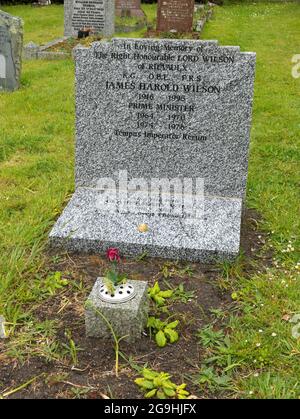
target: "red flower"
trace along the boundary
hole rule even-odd
[[[106,253],[107,258],[112,262],[115,261],[119,262],[120,260],[119,250],[116,248],[109,248]]]

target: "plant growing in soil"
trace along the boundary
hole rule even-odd
[[[162,372],[158,372],[148,369],[144,369],[142,372],[143,377],[138,378],[134,381],[141,389],[143,392],[147,392],[144,395],[145,398],[150,398],[167,399],[171,398],[176,399],[185,399],[189,396],[189,392],[185,390],[186,384],[177,385],[171,381],[171,376],[167,373]]]
[[[120,255],[119,254],[119,250],[116,248],[109,248],[106,253],[106,255],[111,265],[111,269],[107,270],[105,274],[104,283],[111,294],[113,294],[117,286],[121,284],[125,284],[127,281],[126,275],[124,274],[120,274],[117,268],[118,263],[121,261]]]
[[[161,290],[159,285],[156,281],[154,285],[151,289],[151,286],[148,290],[148,294],[151,299],[155,302],[158,307],[162,307],[165,303],[167,297],[168,298],[172,297],[173,293],[173,290],[169,290],[163,291]]]
[[[179,323],[178,320],[168,323],[167,321],[161,321],[160,319],[153,317],[149,317],[147,327],[150,328],[150,331],[155,333],[155,341],[159,347],[165,347],[168,342],[173,343],[177,342],[179,338],[178,332],[175,330]]]
[[[115,373],[117,378],[119,375],[119,364],[120,346],[120,342],[128,336],[126,335],[120,338],[116,335],[116,334],[113,327],[107,318],[100,312],[91,302],[87,302],[85,306],[86,308],[90,308],[94,310],[96,314],[102,318],[105,322],[111,333],[115,346]]]
[[[196,291],[189,291],[185,290],[184,285],[184,283],[180,283],[177,288],[172,288],[171,284],[167,281],[165,280],[164,282],[168,287],[170,289],[173,291],[173,295],[171,297],[173,302],[174,301],[179,301],[185,304],[186,304],[196,297],[195,292]]]

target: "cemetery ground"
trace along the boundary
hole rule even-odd
[[[218,39],[221,45],[240,45],[242,51],[257,51],[257,67],[246,212],[244,222],[241,256],[234,262],[207,266],[146,258],[144,254],[138,259],[126,259],[123,268],[130,278],[147,280],[152,286],[157,280],[162,290],[171,288],[175,291],[162,310],[152,305],[152,312],[164,319],[178,320],[179,341],[160,349],[147,331],[140,341],[132,345],[120,342],[119,377],[115,376],[115,358],[114,343],[84,338],[84,302],[96,278],[104,272],[107,264],[102,254],[91,256],[60,254],[47,249],[47,234],[73,192],[74,118],[74,69],[72,60],[23,62],[22,88],[14,94],[0,94],[0,209],[1,225],[0,232],[0,311],[8,322],[9,338],[0,342],[0,397],[138,398],[143,396],[134,382],[143,366],[170,373],[177,384],[185,382],[190,393],[200,398],[226,397],[231,398],[298,398],[300,394],[300,340],[292,337],[292,316],[300,313],[299,190],[300,182],[299,113],[300,97],[299,80],[291,76],[291,57],[299,52],[299,20],[300,4],[292,3],[239,4],[217,8],[214,12],[214,19],[206,25],[203,35],[204,39]],[[56,5],[43,10],[48,17],[41,26],[33,16],[42,10],[19,7],[4,9],[24,17],[27,41],[46,42],[62,34],[63,9]],[[56,20],[60,33],[50,32]]]

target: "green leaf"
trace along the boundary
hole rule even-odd
[[[177,319],[176,321],[169,323],[167,326],[168,329],[173,329],[177,327],[179,323],[179,322]]]
[[[187,396],[189,396],[189,392],[184,390],[180,390],[178,393],[178,395]]]
[[[172,389],[167,388],[163,387],[163,390],[166,395],[166,396],[170,397],[174,397],[176,394],[176,392]]]
[[[154,389],[145,394],[145,398],[150,398],[154,397],[157,391],[157,389]]]
[[[141,385],[144,389],[151,390],[154,388],[154,384],[153,381],[148,380],[144,380],[143,384]]]
[[[155,328],[156,320],[154,317],[150,317],[148,318],[147,327],[150,327]]]
[[[133,381],[139,386],[142,387],[145,380],[144,378],[138,378]]]
[[[157,320],[154,323],[154,328],[158,330],[162,330],[166,325],[167,324],[159,319],[155,319]]]
[[[144,369],[143,371],[143,375],[145,379],[152,380],[156,378],[158,374],[155,372],[148,369]]]
[[[165,388],[172,389],[177,389],[177,388],[176,384],[172,383],[169,379],[163,383],[163,387]],[[168,378],[170,377],[169,375]]]
[[[127,275],[125,274],[117,274],[116,279],[116,284],[118,285],[123,283],[124,285],[127,281]]]
[[[166,328],[164,330],[165,336],[166,334],[169,339],[170,343],[176,343],[174,342],[178,341],[179,337],[178,333],[175,330]]]
[[[158,294],[160,292],[160,288],[158,282],[155,282],[155,283],[152,289],[153,294]]]
[[[158,400],[159,399],[165,399],[167,398],[165,394],[162,390],[158,390],[157,393]]]
[[[158,332],[155,337],[156,342],[159,347],[165,347],[167,343],[167,340],[165,335],[163,331],[162,330],[158,331]]]
[[[164,291],[160,291],[159,296],[165,298],[169,298],[173,295],[173,291],[171,290],[168,290]]]
[[[158,295],[154,295],[153,298],[154,300],[157,304],[159,306],[163,305],[165,301],[166,300]]]
[[[157,388],[162,386],[162,381],[161,374],[153,380],[154,386]]]

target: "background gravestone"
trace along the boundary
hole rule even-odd
[[[144,14],[141,8],[141,0],[115,0],[116,2],[116,14],[117,16],[128,17],[144,17]]]
[[[194,4],[194,0],[158,0],[157,19],[157,30],[163,32],[173,31],[180,32],[191,32],[193,27]]]
[[[255,64],[255,54],[240,52],[239,47],[221,47],[214,41],[115,39],[111,42],[94,43],[91,48],[80,48],[76,50],[76,192],[50,234],[52,244],[73,251],[103,251],[109,246],[117,246],[126,254],[138,254],[145,251],[151,256],[192,260],[209,261],[219,258],[234,258],[239,252],[242,205],[246,187]],[[202,219],[174,215],[162,216],[148,209],[136,213],[120,211],[111,213],[99,209],[97,203],[101,197],[98,180],[102,178],[114,179],[120,190],[118,201],[129,200],[123,176],[118,181],[118,173],[125,170],[128,174],[128,180],[139,179],[148,181],[152,179],[199,178],[204,179],[204,199],[197,195],[200,212],[204,204],[204,214]],[[141,192],[146,196],[149,191],[148,185],[141,182]],[[141,232],[138,227],[145,223],[150,229],[146,232]]]
[[[22,58],[23,34],[23,23],[21,19],[10,15],[4,12],[0,11],[0,90],[6,90],[11,91],[15,90],[19,87],[20,81]]]
[[[93,28],[95,32],[109,37],[114,34],[115,6],[115,0],[64,0],[64,32],[65,36],[77,36],[79,30],[84,27]]]

